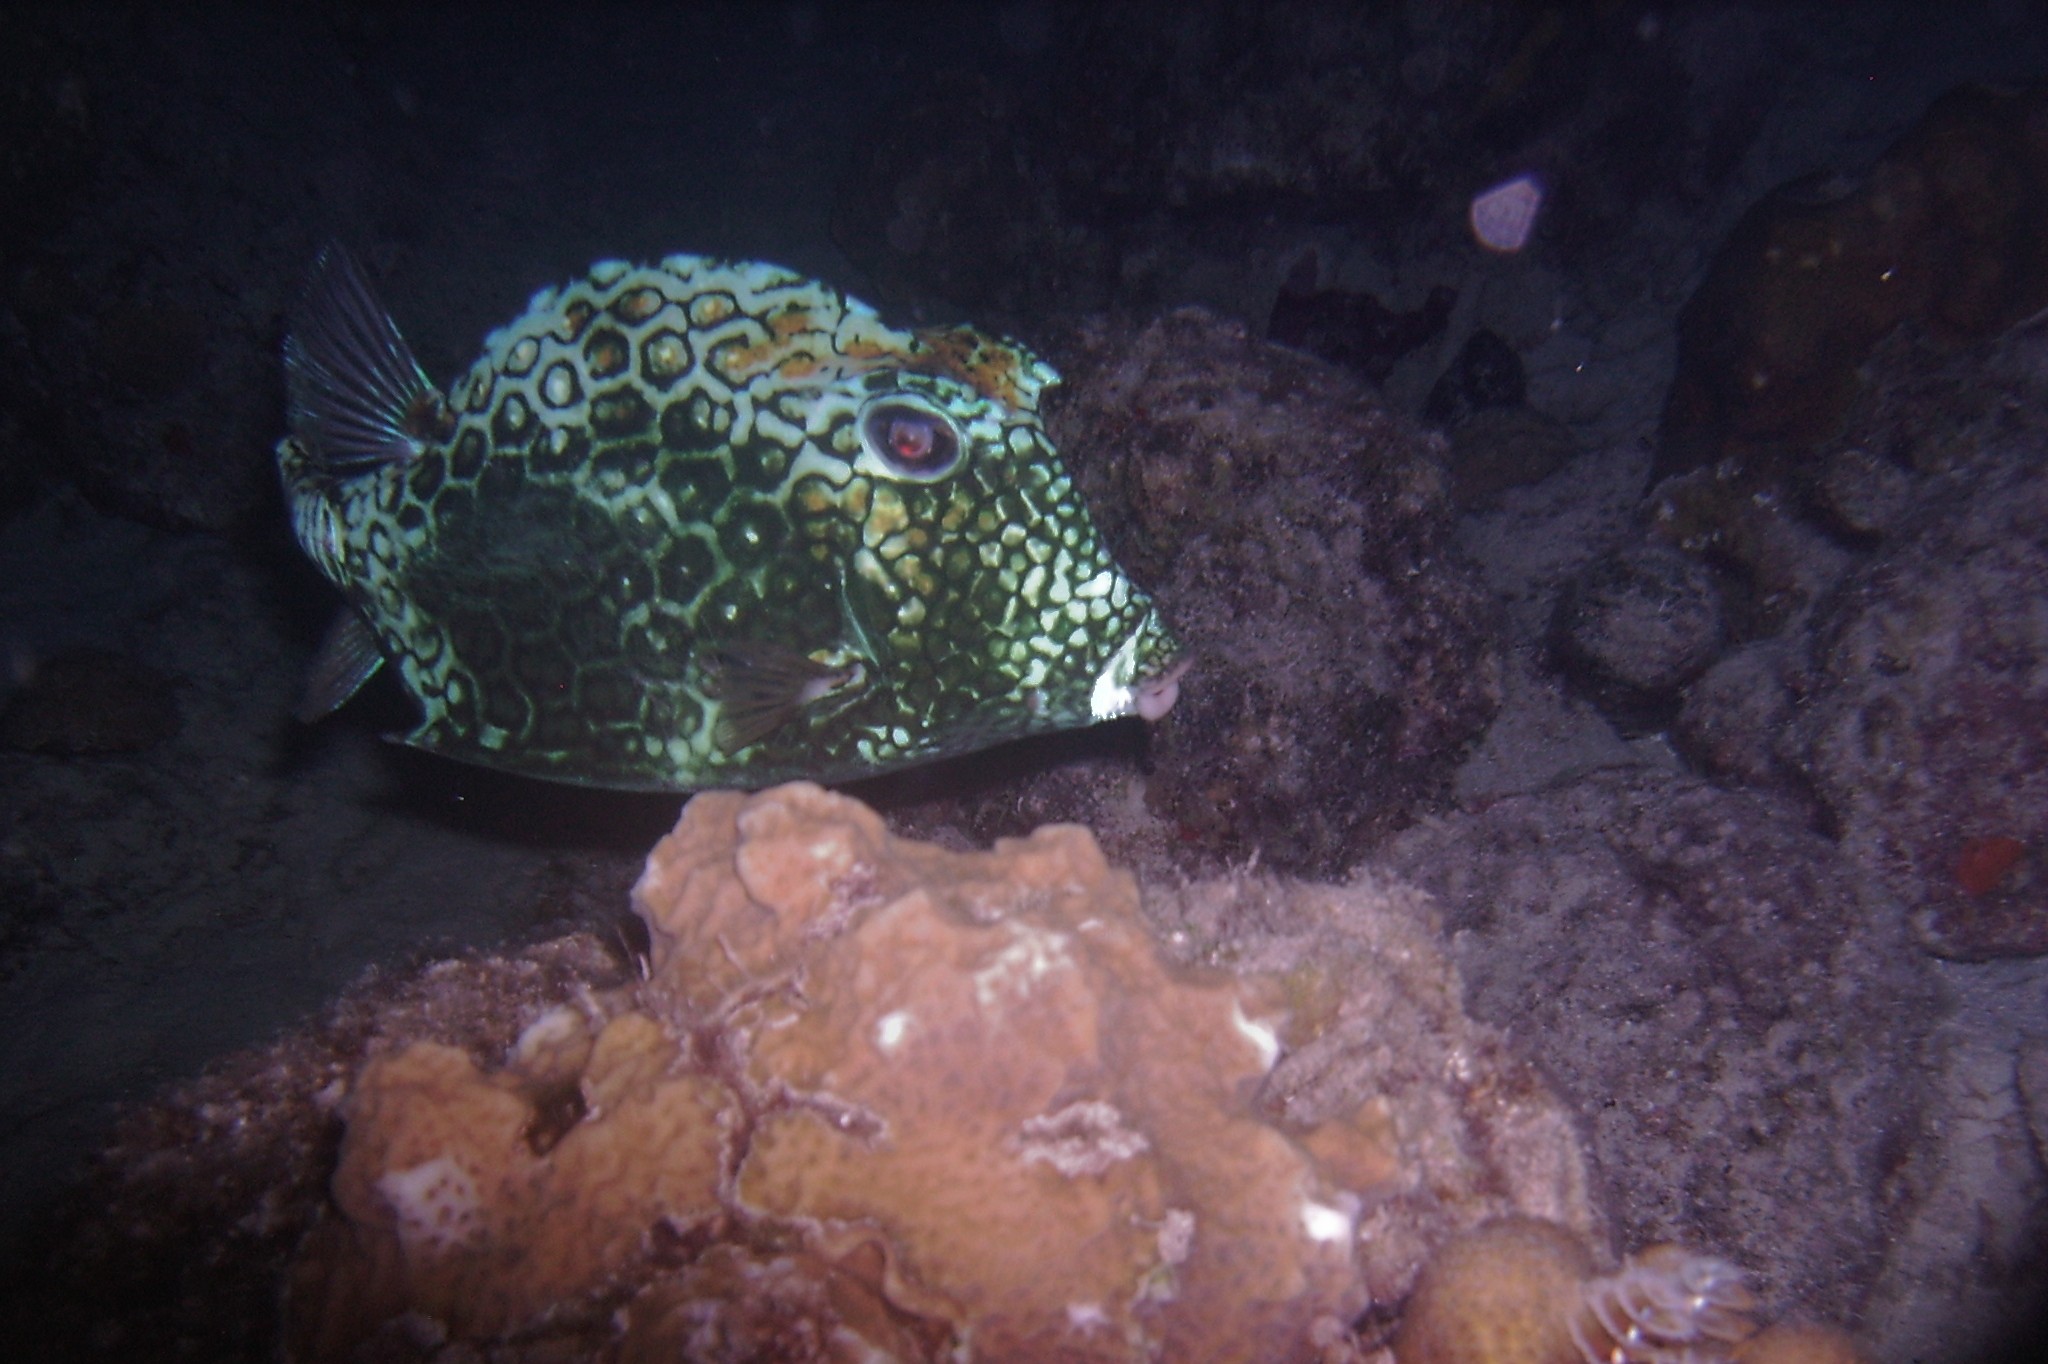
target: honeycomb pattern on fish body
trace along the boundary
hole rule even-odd
[[[1174,648],[1147,599],[1109,558],[1037,418],[1039,391],[1057,376],[1022,348],[961,327],[909,333],[887,328],[865,305],[779,267],[678,256],[650,268],[605,262],[581,281],[536,295],[524,316],[488,337],[484,355],[451,390],[453,436],[367,478],[335,485],[332,576],[351,594],[426,711],[410,741],[439,752],[558,779],[657,789],[844,778],[1027,733],[1090,723],[1090,691],[1119,648],[1162,666]],[[718,739],[719,697],[705,662],[721,650],[762,648],[859,669],[845,695],[733,752]],[[949,475],[924,482],[884,467],[860,438],[862,412],[891,394],[946,414],[962,436],[963,456]]]

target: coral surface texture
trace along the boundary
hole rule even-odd
[[[1432,949],[1420,898],[1395,888],[1203,883],[1173,897],[1190,926],[1224,900],[1292,901],[1298,920],[1377,917],[1349,952],[1239,943],[1231,969],[1172,961],[1157,947],[1132,876],[1109,867],[1085,829],[1059,825],[971,854],[900,840],[861,804],[802,783],[754,796],[704,794],[651,856],[634,898],[652,940],[644,981],[537,1012],[497,1063],[431,1040],[390,1047],[350,1083],[332,1207],[294,1266],[287,1329],[295,1359],[340,1359],[404,1349],[443,1359],[482,1346],[495,1358],[1274,1360],[1315,1358],[1371,1306],[1406,1293],[1429,1246],[1485,1217],[1517,1210],[1591,1226],[1576,1142],[1553,1097],[1456,1007],[1456,979]]]

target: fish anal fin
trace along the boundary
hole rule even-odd
[[[342,706],[377,670],[384,661],[375,636],[361,616],[353,610],[344,608],[330,627],[314,658],[295,717],[303,723],[313,723]]]
[[[862,662],[853,657],[823,660],[785,646],[745,640],[708,650],[700,659],[706,694],[721,704],[713,739],[722,753],[730,756],[811,715],[828,700],[842,703],[864,686],[868,672]]]
[[[426,378],[396,326],[375,297],[364,271],[339,243],[329,243],[316,257],[284,343],[291,432],[329,473],[345,475],[371,466],[414,459],[429,440],[447,439],[453,421],[444,399]]]

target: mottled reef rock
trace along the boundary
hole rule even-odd
[[[1670,719],[1679,689],[1712,664],[1724,643],[1725,623],[1719,587],[1711,570],[1702,562],[1671,547],[1652,542],[1626,545],[1595,559],[1565,584],[1557,599],[1550,630],[1552,652],[1561,669],[1627,734],[1656,729]]]
[[[1805,771],[1840,831],[1846,851],[1884,878],[1911,908],[1921,941],[1942,955],[1970,958],[2048,953],[2048,617],[2048,462],[2038,446],[2008,454],[1971,478],[1948,480],[1942,503],[1853,575],[1817,618],[1808,669],[1797,678],[1803,702],[1796,730]]]
[[[1947,340],[1986,339],[2048,304],[2048,247],[2038,229],[2048,191],[2048,91],[2009,93],[1969,86],[1949,93],[1856,185],[1803,181],[1779,190],[1744,215],[1680,317],[1677,369],[1666,404],[1654,477],[1663,478],[1733,459],[1761,485],[1797,477],[1818,443],[1838,431],[1859,387],[1858,368],[1881,338],[1905,321]]]
[[[1078,476],[1095,507],[1116,506],[1106,525],[1173,618],[1197,661],[1169,726],[1160,733],[1148,797],[1154,809],[1208,847],[1236,857],[1256,848],[1279,869],[1335,872],[1437,789],[1498,707],[1500,682],[1494,616],[1474,573],[1448,550],[1449,512],[1439,448],[1330,368],[1248,338],[1236,325],[1193,310],[1170,314],[1133,336],[1106,329],[1090,335],[1085,353],[1067,361],[1084,393],[1058,430],[1063,448],[1089,452]]]
[[[1902,1217],[1900,1177],[1917,1148],[1928,1099],[1913,1063],[1941,1007],[1924,959],[1913,951],[1895,905],[1861,881],[1856,863],[1804,824],[1801,809],[1777,798],[1727,792],[1691,778],[1643,770],[1597,773],[1552,791],[1504,798],[1479,811],[1424,822],[1391,843],[1384,863],[1439,897],[1471,1011],[1526,1045],[1585,1118],[1597,1181],[1613,1203],[1618,1239],[1631,1246],[1684,1238],[1751,1268],[1765,1292],[1824,1315],[1851,1317],[1884,1263],[1886,1228]]]
[[[1886,343],[1867,370],[1872,382],[1806,498],[1749,499],[1738,512],[1734,479],[1717,495],[1732,517],[1704,536],[1687,513],[1659,525],[1725,570],[1731,634],[1748,637],[1686,688],[1673,736],[1685,755],[1722,780],[1775,788],[1807,803],[1852,859],[1908,906],[1923,946],[1944,956],[1972,959],[2048,953],[2048,678],[2048,632],[2040,612],[2048,574],[2048,330],[2034,325],[1967,352],[1943,357],[1918,344]]]
[[[1665,403],[1653,477],[1657,533],[1692,552],[1712,556],[1737,590],[1730,623],[1738,640],[1795,628],[1862,551],[1893,530],[1915,506],[1917,478],[1972,462],[1981,439],[2023,407],[2018,394],[1997,390],[1994,338],[2048,305],[2048,250],[2038,226],[2048,208],[2048,89],[2006,92],[1968,86],[1949,93],[1856,184],[1798,182],[1757,203],[1733,230],[1680,318],[1677,366]]]
[[[1168,860],[1114,834],[1126,825],[1128,767],[1071,768],[1003,782],[1001,789],[918,817],[989,838],[1053,819],[1085,822],[1104,833],[1114,856],[1151,865],[1240,862],[1256,852],[1265,866],[1291,872],[1334,875],[1443,788],[1463,749],[1478,737],[1498,707],[1501,687],[1495,613],[1473,571],[1446,545],[1451,523],[1439,442],[1388,410],[1355,380],[1323,362],[1252,338],[1241,326],[1198,309],[1178,310],[1137,331],[1108,323],[1086,329],[1058,353],[1071,393],[1049,423],[1119,560],[1155,595],[1194,659],[1174,711],[1152,734],[1142,797],[1175,855]]]
[[[1790,741],[1796,701],[1785,682],[1787,642],[1770,638],[1732,649],[1686,688],[1670,733],[1673,745],[1704,772],[1735,786],[1756,786],[1798,791],[1802,789]]]

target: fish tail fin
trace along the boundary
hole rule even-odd
[[[444,438],[452,422],[444,400],[425,376],[396,326],[378,302],[360,266],[341,245],[330,242],[317,255],[283,343],[291,433],[327,473],[346,476],[380,464],[413,460],[430,439]]]

